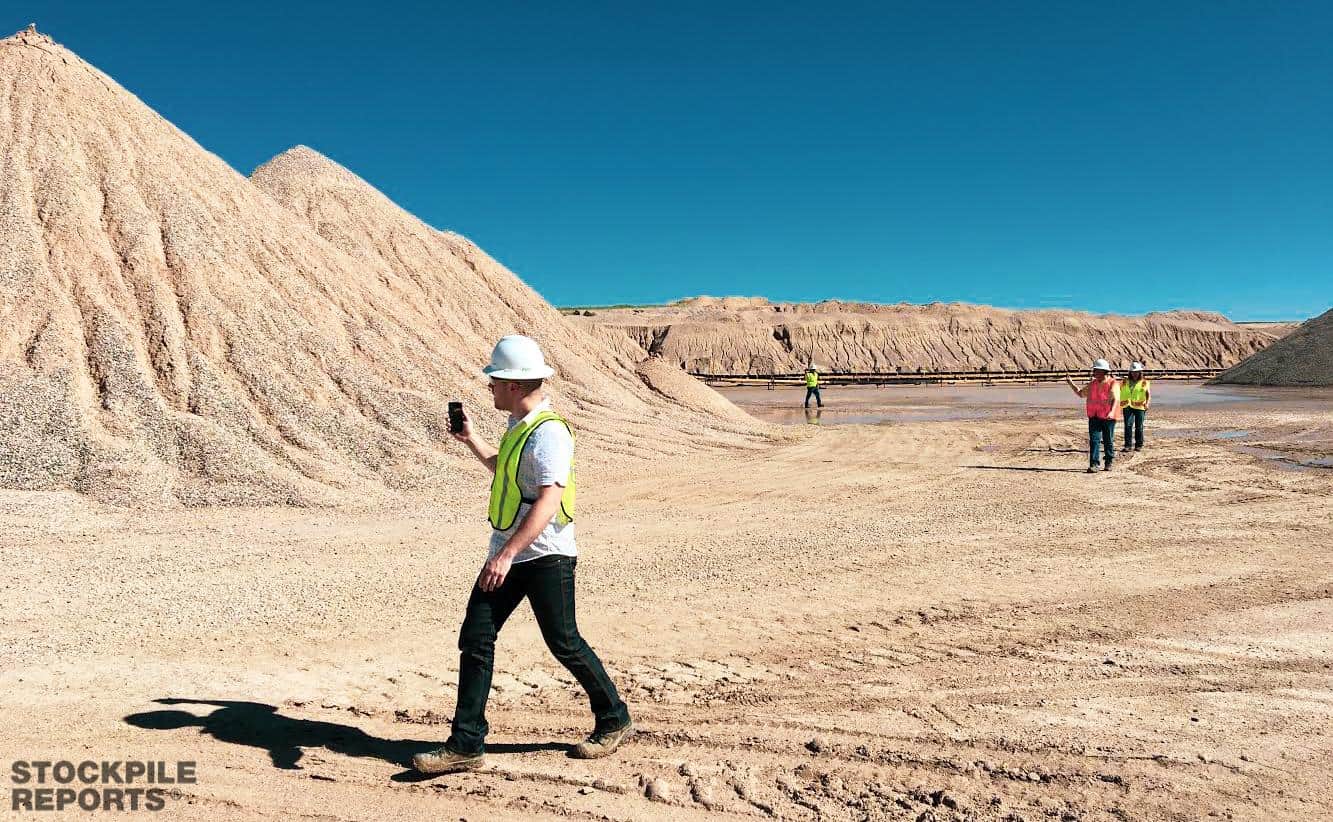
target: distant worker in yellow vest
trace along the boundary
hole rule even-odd
[[[451,735],[441,748],[414,756],[413,766],[422,773],[447,773],[481,766],[488,727],[484,714],[492,682],[495,642],[503,624],[526,597],[548,648],[587,692],[596,724],[590,736],[570,751],[576,758],[597,758],[614,752],[633,730],[630,715],[599,658],[580,635],[575,621],[575,504],[574,436],[567,422],[553,410],[542,389],[543,381],[553,375],[536,341],[517,334],[500,339],[484,372],[489,379],[495,409],[509,413],[508,429],[497,450],[478,436],[465,414],[462,431],[453,433],[493,474],[489,510],[492,532],[488,557],[473,587],[459,636],[460,666],[456,708]]]
[[[1114,457],[1114,430],[1116,420],[1120,417],[1119,384],[1112,375],[1109,363],[1104,359],[1098,359],[1092,365],[1093,379],[1081,388],[1067,376],[1066,381],[1078,396],[1086,398],[1085,408],[1088,420],[1089,442],[1089,462],[1088,473],[1095,473],[1098,469],[1100,453],[1104,449],[1103,471],[1112,471]]]
[[[1144,444],[1144,427],[1147,411],[1150,404],[1150,380],[1144,377],[1144,366],[1138,362],[1132,362],[1128,377],[1120,386],[1120,399],[1124,421],[1124,451],[1142,451]]]
[[[822,408],[822,399],[819,386],[819,373],[817,368],[814,363],[809,363],[806,368],[804,378],[805,376],[806,393],[804,403],[804,407],[808,408],[811,397],[816,400],[818,408]]]

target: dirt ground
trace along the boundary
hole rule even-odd
[[[567,758],[565,748],[591,727],[585,701],[543,648],[530,613],[520,611],[500,639],[488,767],[475,773],[421,780],[404,767],[411,755],[446,738],[457,669],[456,635],[469,587],[484,555],[483,477],[471,498],[423,500],[374,514],[282,509],[139,512],[97,506],[69,494],[0,492],[0,557],[6,569],[0,610],[0,758],[196,760],[199,779],[166,805],[170,818],[393,819],[698,819],[719,815],[805,819],[1315,819],[1333,815],[1333,415],[1329,392],[1195,403],[1184,386],[1149,416],[1149,447],[1106,474],[1084,475],[1086,435],[1075,403],[956,420],[894,414],[895,396],[827,392],[827,418],[887,404],[888,425],[822,425],[794,444],[673,461],[621,463],[580,476],[580,625],[628,699],[641,732],[617,757],[592,763]],[[799,404],[799,390],[737,398],[752,407]]]

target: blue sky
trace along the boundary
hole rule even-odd
[[[762,295],[783,300],[968,301],[1015,307],[1057,306],[1128,313],[1192,306],[1252,320],[1304,318],[1333,303],[1333,3],[701,3],[444,3],[240,2],[198,4],[121,2],[8,3],[0,13],[6,32],[31,22],[102,69],[244,174],[292,144],[305,143],[342,163],[428,222],[470,236],[558,305],[661,301],[697,294]]]

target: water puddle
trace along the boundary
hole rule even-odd
[[[1244,429],[1209,430],[1205,429],[1166,429],[1159,432],[1160,436],[1164,438],[1181,438],[1226,441],[1245,439],[1253,435],[1253,431]]]
[[[1300,471],[1309,470],[1333,470],[1333,456],[1307,456],[1297,455],[1271,448],[1261,446],[1237,444],[1233,447],[1238,452],[1258,457],[1275,464],[1283,469]]]
[[[997,412],[991,409],[960,407],[954,408],[923,406],[902,406],[880,411],[872,409],[809,409],[754,406],[746,406],[745,410],[755,417],[780,424],[843,425],[887,425],[911,422],[932,422],[985,419],[996,416]]]
[[[1075,420],[1082,416],[1082,401],[1066,387],[1055,383],[1024,386],[830,386],[824,393],[825,408],[802,408],[803,389],[770,389],[753,386],[719,386],[718,391],[757,418],[788,425],[894,425],[925,422],[980,421],[990,419],[1030,420],[1049,419]],[[1247,413],[1276,412],[1302,414],[1313,408],[1326,409],[1333,398],[1333,390],[1299,391],[1206,386],[1195,382],[1162,382],[1154,385],[1154,405],[1147,422],[1150,437],[1202,440],[1237,445],[1248,440],[1269,436],[1253,429],[1228,427],[1167,429],[1155,426],[1155,420],[1168,421],[1177,412],[1196,410],[1216,412],[1230,406]],[[1279,453],[1271,459],[1285,466],[1328,469],[1325,444],[1330,430],[1323,425],[1298,433],[1297,438],[1319,444],[1305,451],[1311,457],[1298,459]]]
[[[752,386],[719,386],[718,391],[756,417],[777,423],[835,425],[877,425],[913,422],[939,422],[986,419],[1003,416],[1021,417],[1080,416],[1083,401],[1061,384],[1039,384],[1026,386],[830,386],[824,393],[825,407],[821,413],[802,408],[803,390],[789,389],[773,390]],[[1154,408],[1168,413],[1172,410],[1204,406],[1214,408],[1227,404],[1254,403],[1262,398],[1258,395],[1209,387],[1194,383],[1165,383],[1154,386]]]

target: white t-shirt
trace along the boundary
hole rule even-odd
[[[518,485],[523,499],[536,499],[542,487],[552,485],[567,486],[573,458],[574,441],[566,426],[553,420],[539,425],[529,436],[520,457],[517,473]],[[554,554],[573,557],[578,555],[575,540],[575,523],[558,524],[558,512],[530,546],[516,556],[514,562],[519,563]],[[488,558],[495,556],[521,524],[531,507],[530,503],[522,502],[511,527],[505,531],[492,530]],[[552,407],[545,400],[522,419],[510,417],[509,429]]]

